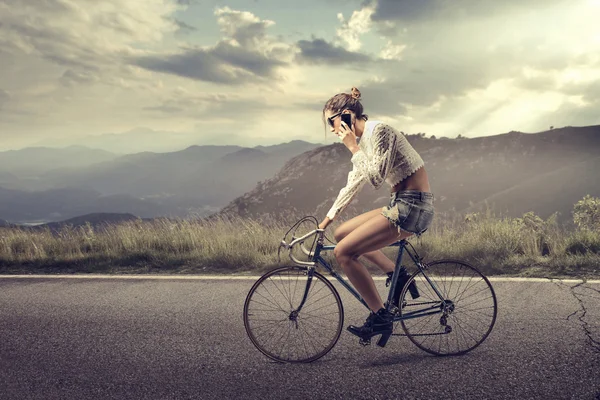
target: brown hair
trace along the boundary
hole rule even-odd
[[[339,93],[332,97],[326,102],[322,112],[322,118],[325,129],[327,128],[325,118],[325,111],[330,110],[335,113],[348,109],[354,113],[358,119],[368,120],[368,115],[363,114],[363,107],[360,101],[361,94],[357,87],[352,87],[351,94],[343,93]]]

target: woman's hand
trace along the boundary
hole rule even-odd
[[[354,124],[350,127],[343,121],[341,121],[340,130],[338,135],[346,147],[353,153],[358,149],[357,139],[356,135],[354,131]]]
[[[325,217],[325,219],[318,225],[319,229],[326,229],[327,227],[331,222],[332,221],[328,218],[330,217]]]

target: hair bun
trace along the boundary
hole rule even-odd
[[[360,100],[361,96],[361,94],[357,87],[352,87],[351,92],[351,97],[355,99]]]

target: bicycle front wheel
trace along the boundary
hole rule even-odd
[[[340,336],[344,318],[342,302],[337,291],[325,277],[314,271],[307,291],[308,271],[306,267],[289,266],[275,269],[267,273],[257,280],[248,293],[245,303],[243,313],[245,329],[252,343],[266,356],[276,361],[292,363],[311,362],[323,356],[333,348]],[[304,304],[301,303],[306,294]]]
[[[404,331],[410,340],[421,349],[429,353],[442,356],[463,354],[479,346],[489,335],[495,323],[497,312],[497,302],[494,290],[488,279],[476,268],[464,262],[455,260],[441,260],[425,264],[425,269],[412,275],[401,294],[400,322]],[[421,296],[413,300],[407,289],[411,282],[415,282]]]

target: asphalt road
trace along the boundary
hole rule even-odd
[[[600,400],[600,283],[585,283],[535,280],[531,281],[493,281],[499,303],[498,319],[492,333],[482,345],[466,355],[455,357],[436,357],[423,352],[404,337],[393,337],[385,348],[360,346],[356,338],[344,330],[338,344],[325,356],[312,364],[280,364],[269,360],[253,347],[244,330],[241,311],[252,280],[45,278],[0,278],[0,399],[210,399],[236,398],[387,399],[581,399]],[[345,308],[345,325],[364,322],[366,310],[345,292],[340,290]]]

